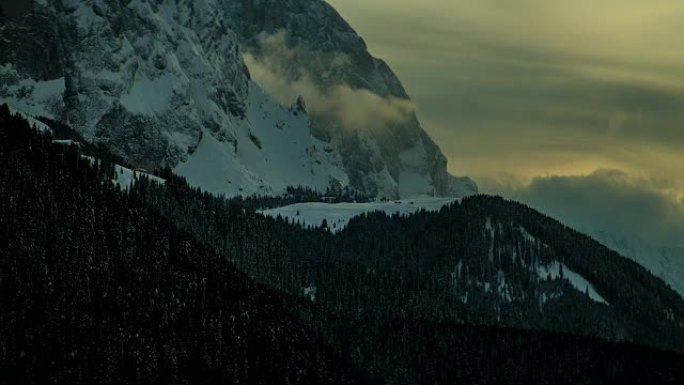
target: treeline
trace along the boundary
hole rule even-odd
[[[374,198],[369,196],[365,196],[349,186],[341,187],[338,181],[332,180],[328,188],[323,192],[304,186],[288,186],[282,195],[263,195],[241,196],[230,198],[230,202],[252,211],[263,210],[299,203],[308,202],[337,203],[348,202],[354,202],[359,203],[372,201]]]

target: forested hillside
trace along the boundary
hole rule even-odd
[[[593,241],[519,205],[492,198],[473,198],[435,214],[421,213],[406,219],[375,214],[352,221],[346,230],[335,235],[323,229],[306,229],[262,216],[236,202],[226,201],[190,188],[183,180],[164,172],[165,185],[141,179],[125,192],[115,182],[117,169],[112,163],[84,158],[82,151],[105,151],[53,142],[51,135],[30,129],[26,122],[2,107],[0,111],[0,372],[0,383],[15,384],[149,384],[276,384],[363,383],[424,384],[447,383],[478,384],[680,384],[684,378],[684,358],[681,354],[633,344],[604,341],[579,334],[636,340],[663,347],[680,348],[680,298],[638,266],[598,246]],[[608,304],[595,302],[562,279],[533,279],[521,265],[531,266],[535,258],[558,261],[591,280]],[[499,276],[503,272],[516,301],[504,303],[500,291],[484,289],[486,280]],[[506,230],[513,217],[526,233]],[[540,306],[541,293],[557,293]],[[481,231],[501,224],[501,231]],[[631,283],[624,294],[614,290]],[[531,329],[526,331],[504,328],[500,325]]]
[[[226,201],[194,189],[170,173],[165,173],[166,185],[142,181],[132,188],[146,203],[189,232],[260,281],[295,295],[304,296],[331,312],[354,319],[378,318],[387,320],[402,317],[537,329],[602,337],[607,339],[632,341],[680,350],[684,347],[684,302],[678,294],[639,265],[617,254],[591,239],[523,205],[498,198],[482,196],[465,199],[436,213],[420,212],[409,217],[371,213],[352,220],[346,230],[333,234],[325,229],[308,229],[279,218],[266,218],[240,205],[241,201]],[[587,286],[577,286],[577,278]]]
[[[114,169],[103,162],[94,164],[83,158],[75,146],[55,145],[48,136],[29,130],[28,124],[2,107],[0,116],[0,284],[0,383],[15,384],[240,384],[281,384],[362,383],[359,375],[287,312],[288,297],[255,283],[226,262],[141,203],[136,196],[120,191],[111,181]]]

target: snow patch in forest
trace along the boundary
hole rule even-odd
[[[52,143],[55,144],[66,146],[70,146],[73,145],[78,147],[82,146],[82,143],[77,141],[66,139],[68,140],[52,140]]]
[[[316,300],[317,288],[316,286],[308,286],[310,287],[305,287],[303,290],[303,294],[305,298],[306,298],[310,301],[315,303]]]
[[[134,170],[124,167],[115,164],[115,172],[116,176],[113,180],[114,183],[118,185],[125,190],[131,187],[138,179],[142,178],[146,178],[152,181],[163,185],[166,181],[163,179],[148,173],[138,170]]]
[[[165,184],[167,180],[148,173],[142,170],[135,170],[118,165],[115,165],[115,175],[111,182],[119,186],[124,190],[129,189],[135,182],[141,178],[146,178],[153,182],[160,184]],[[100,160],[96,158],[86,155],[81,155],[82,158],[89,161],[91,165]]]
[[[591,283],[579,274],[570,269],[564,264],[557,261],[553,261],[546,265],[541,265],[537,267],[537,273],[541,279],[552,279],[550,280],[564,279],[568,281],[573,287],[582,293],[587,293],[590,299],[596,302],[608,305],[610,304],[599,294]]]
[[[357,217],[363,214],[378,211],[390,215],[397,213],[403,215],[410,215],[421,210],[436,211],[447,205],[459,200],[458,198],[418,198],[405,200],[389,201],[381,201],[362,203],[330,203],[312,202],[300,203],[262,211],[264,215],[275,217],[280,216],[296,223],[306,226],[320,227],[325,219],[331,232],[336,232],[343,230],[352,218]]]

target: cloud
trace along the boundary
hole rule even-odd
[[[348,85],[329,80],[334,78],[334,74],[310,74],[305,69],[292,65],[297,62],[314,60],[328,63],[327,67],[337,68],[349,60],[344,54],[334,53],[311,52],[298,46],[289,47],[287,34],[283,31],[270,35],[262,35],[258,49],[244,54],[245,61],[254,80],[282,104],[287,105],[292,103],[301,95],[305,100],[308,112],[332,124],[338,123],[346,130],[375,130],[402,123],[413,118],[415,112],[414,105],[408,100],[392,97],[383,97],[364,89],[354,89]]]
[[[621,130],[628,118],[626,114],[622,111],[618,111],[612,115],[609,121],[609,131],[614,134],[618,133]]]
[[[508,197],[524,202],[541,211],[562,221],[572,227],[589,234],[605,231],[617,234],[636,235],[654,244],[666,246],[684,246],[684,201],[672,193],[673,184],[666,180],[634,177],[620,170],[598,170],[587,175],[535,177],[528,183],[521,183],[513,179],[503,183],[499,182],[495,188]]]
[[[684,3],[679,0],[609,0],[601,1],[521,0],[513,2],[498,0],[373,0],[329,0],[362,35],[373,53],[382,58],[397,72],[417,106],[425,128],[436,140],[448,158],[451,173],[472,175],[478,181],[508,173],[525,180],[537,175],[588,174],[599,168],[618,168],[633,174],[680,180],[679,193],[684,193],[681,169],[684,164],[684,41],[671,38],[684,34]]]
[[[394,44],[415,47],[422,45],[421,52],[457,52],[462,55],[480,56],[501,61],[527,60],[538,64],[564,66],[586,74],[653,81],[672,86],[671,79],[681,79],[682,73],[680,66],[684,54],[674,49],[682,44],[671,38],[684,29],[680,21],[684,14],[684,6],[680,0],[657,0],[645,2],[641,0],[580,0],[569,2],[558,0],[518,0],[514,2],[498,0],[427,0],[419,2],[411,0],[376,0],[371,3],[363,0],[328,0],[368,37],[370,46],[381,50],[388,45]]]

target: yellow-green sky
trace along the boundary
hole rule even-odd
[[[684,237],[684,0],[328,0],[364,38],[373,54],[386,60],[399,76],[416,104],[422,123],[447,156],[451,173],[473,177],[484,191],[516,197],[564,217],[571,211],[563,202],[585,196],[599,202],[595,211],[616,202],[623,204],[595,215],[612,216],[612,222],[598,223],[588,210],[580,225],[593,227],[624,225],[626,231],[637,232],[658,243],[683,245]],[[621,207],[634,213],[630,218],[613,213]]]

